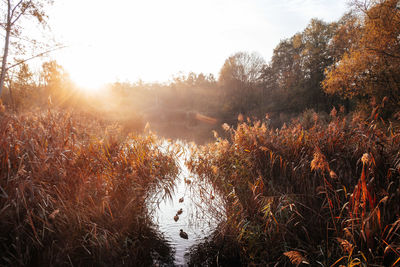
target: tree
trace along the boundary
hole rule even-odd
[[[304,47],[300,55],[303,63],[304,87],[306,91],[305,94],[308,97],[305,100],[309,108],[314,108],[318,111],[321,110],[328,105],[329,100],[325,95],[322,89],[321,82],[323,81],[325,68],[329,66],[333,63],[333,57],[329,52],[329,45],[336,30],[336,23],[326,23],[317,19],[313,19],[302,34],[302,40]],[[332,107],[328,107],[329,110]]]
[[[330,47],[331,42],[337,27],[335,23],[326,23],[317,19],[312,19],[308,26],[301,32],[296,34],[290,38],[282,40],[274,50],[271,62],[264,67],[262,77],[265,102],[268,109],[264,112],[275,112],[298,113],[303,111],[308,108],[312,108],[318,111],[329,108],[330,98],[326,96],[321,87],[321,82],[324,78],[324,69],[333,63],[333,57]]]
[[[292,37],[293,38],[282,40],[274,50],[269,69],[264,69],[263,76],[263,81],[270,83],[264,84],[264,88],[272,85],[276,88],[271,88],[267,91],[273,93],[267,97],[274,101],[275,109],[292,109],[290,110],[296,109],[302,106],[299,102],[303,95],[304,87],[303,83],[304,77],[303,71],[301,53],[304,48],[304,45],[301,34],[297,34]]]
[[[28,65],[26,63],[22,63],[16,71],[12,73],[8,79],[6,79],[8,84],[7,86],[9,90],[9,94],[12,105],[15,110],[17,110],[25,105],[28,98],[31,100],[33,96],[33,89],[35,86],[33,80],[33,74],[30,70]]]
[[[220,72],[219,80],[222,82],[230,80],[238,80],[244,83],[248,83],[248,84],[256,82],[259,78],[261,74],[261,71],[265,63],[264,59],[257,53],[254,52],[250,54],[245,52],[237,52],[226,60]]]
[[[46,62],[42,64],[42,68],[41,77],[44,84],[47,95],[51,97],[52,101],[54,101],[59,105],[64,103],[68,101],[72,96],[74,92],[74,87],[68,73],[64,70],[62,66],[57,63],[56,61],[52,60],[53,61]]]
[[[10,40],[12,37],[16,37],[20,35],[23,30],[21,25],[25,22],[34,20],[42,26],[46,25],[47,17],[43,10],[45,4],[51,4],[53,0],[20,0],[16,1],[12,0],[5,0],[1,2],[1,10],[5,12],[3,20],[1,23],[1,25],[5,31],[4,43],[4,47],[2,61],[0,79],[0,96],[1,96],[4,86],[7,70],[8,72],[9,67],[7,66],[10,46]]]
[[[251,100],[253,91],[260,79],[265,62],[263,58],[258,53],[251,53],[239,52],[226,59],[223,66],[220,71],[219,82],[225,93],[225,97],[231,105],[231,111],[243,113],[252,109],[253,104]]]
[[[397,0],[381,1],[370,1],[371,5],[365,5],[365,1],[354,1],[354,5],[364,14],[362,27],[357,45],[353,46],[349,51],[345,53],[339,61],[327,70],[327,76],[323,83],[324,90],[331,94],[338,94],[346,98],[357,98],[362,102],[368,101],[372,98],[379,102],[387,96],[388,100],[387,106],[388,110],[398,109],[400,102],[400,95],[399,95],[400,83],[400,10],[396,9]]]
[[[350,11],[341,17],[337,23],[335,23],[337,28],[331,41],[329,44],[329,48],[330,52],[329,52],[333,57],[333,61],[336,62],[340,60],[344,54],[349,52],[351,49],[355,49],[359,42],[360,36],[361,36],[362,22],[359,17],[354,11]]]

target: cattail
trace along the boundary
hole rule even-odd
[[[328,162],[327,162],[325,157],[321,152],[319,148],[318,147],[314,153],[314,157],[312,161],[311,162],[311,170],[317,170],[328,171],[330,170]]]
[[[338,177],[336,173],[334,171],[330,170],[330,174],[329,172],[331,178],[334,179],[338,179]]]
[[[296,251],[290,251],[283,253],[283,254],[288,257],[292,264],[295,264],[297,266],[303,263],[304,264],[309,264],[309,263],[306,259],[300,252]]]
[[[337,239],[341,246],[343,250],[344,251],[345,251],[349,254],[351,254],[353,250],[354,246],[348,241],[344,239],[338,238]]]
[[[361,161],[362,161],[364,165],[369,164],[371,159],[369,154],[368,153],[364,153],[361,159]]]

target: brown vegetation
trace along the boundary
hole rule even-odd
[[[155,137],[151,135],[145,136],[124,135],[120,126],[102,121],[88,115],[62,112],[50,108],[47,112],[39,110],[21,115],[15,115],[1,112],[0,120],[0,265],[27,266],[60,266],[64,265],[83,266],[105,265],[109,266],[130,265],[128,266],[150,265],[156,260],[168,261],[170,256],[170,248],[163,240],[150,219],[145,201],[148,196],[155,193],[169,194],[172,190],[177,169],[172,152],[162,152],[158,147]]]
[[[157,262],[171,263],[171,249],[152,223],[146,200],[151,196],[168,196],[172,192],[178,170],[175,160],[175,153],[162,150],[156,137],[150,133],[146,135],[131,134],[142,130],[146,121],[162,136],[204,142],[209,140],[213,128],[223,135],[214,142],[199,148],[187,163],[198,179],[184,178],[187,186],[208,183],[199,194],[212,201],[222,196],[225,207],[214,212],[226,219],[206,241],[192,250],[191,264],[265,266],[279,264],[335,266],[394,266],[400,263],[400,149],[399,111],[400,65],[399,45],[400,11],[395,8],[397,0],[367,1],[353,0],[353,11],[346,14],[337,22],[328,23],[315,19],[301,32],[281,41],[275,49],[271,61],[267,64],[256,54],[236,53],[226,60],[217,79],[212,75],[190,73],[176,77],[169,84],[114,83],[96,96],[89,96],[75,87],[62,67],[54,61],[44,63],[40,74],[35,76],[22,60],[14,73],[5,68],[6,60],[4,56],[0,89],[4,80],[6,89],[1,96],[0,104],[0,265],[35,266],[88,266],[151,265]],[[259,118],[267,112],[272,115],[260,120],[243,117]],[[238,128],[231,128],[240,112]],[[224,131],[214,128],[222,122]]]
[[[229,259],[229,255],[239,254],[243,265],[264,265],[290,262],[297,264],[308,262],[312,265],[335,266],[343,265],[352,266],[357,263],[363,266],[383,265],[390,266],[400,261],[400,210],[398,204],[400,200],[399,182],[400,172],[400,133],[398,128],[382,124],[375,120],[363,120],[356,114],[351,117],[334,111],[328,124],[321,122],[318,115],[314,113],[314,125],[307,130],[297,121],[279,130],[274,130],[259,122],[241,122],[236,129],[224,126],[231,136],[230,141],[220,138],[215,143],[202,147],[188,164],[195,173],[204,181],[209,182],[224,196],[228,220],[217,230],[213,240],[216,245],[233,237],[232,250],[226,255],[226,247],[214,245],[213,263],[224,257]],[[204,247],[200,246],[195,253],[204,253]],[[231,252],[236,246],[237,252]]]

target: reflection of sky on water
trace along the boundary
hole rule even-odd
[[[205,237],[210,235],[212,231],[217,225],[221,218],[216,218],[207,211],[213,206],[218,206],[218,210],[222,208],[222,205],[216,203],[221,203],[218,197],[211,201],[209,195],[212,191],[211,185],[202,185],[202,191],[198,184],[193,182],[196,177],[188,169],[185,165],[185,159],[190,156],[188,146],[181,143],[184,152],[176,159],[179,165],[181,170],[178,178],[177,185],[171,198],[161,202],[154,213],[154,222],[159,225],[159,229],[175,251],[175,265],[180,266],[186,266],[184,256],[188,251],[191,246],[200,242]],[[188,240],[184,239],[179,236],[180,228],[188,234]],[[175,222],[174,217],[179,209],[182,208],[183,212],[179,217],[179,221]],[[201,200],[200,193],[206,191],[206,201]],[[185,183],[185,179],[192,181],[191,187]],[[184,202],[179,203],[180,197],[184,197]],[[163,147],[167,149],[168,146],[164,143]]]

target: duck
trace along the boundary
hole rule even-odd
[[[184,197],[183,197],[179,199],[179,203],[185,202],[184,201]]]
[[[177,215],[175,215],[174,218],[175,221],[178,221],[179,220],[179,216]]]
[[[180,234],[179,234],[181,238],[186,239],[188,239],[188,234],[187,233],[182,230],[184,229],[180,229]]]
[[[183,213],[183,209],[182,208],[177,211],[177,215],[179,215]]]

